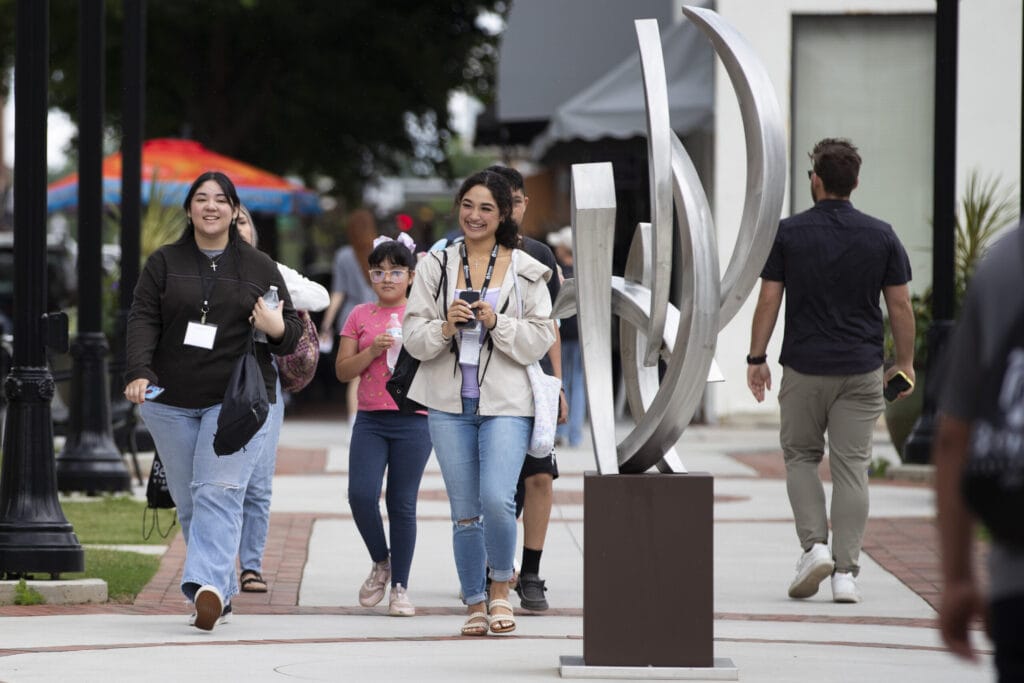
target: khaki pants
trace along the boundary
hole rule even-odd
[[[801,546],[806,551],[815,543],[828,543],[828,525],[824,488],[818,474],[818,467],[823,457],[827,430],[832,484],[831,518],[832,522],[832,550],[836,571],[859,573],[858,561],[869,509],[868,470],[871,460],[873,432],[877,420],[884,408],[882,393],[882,369],[859,375],[834,376],[802,374],[786,366],[784,370],[779,397],[781,413],[781,440],[787,472],[787,489]]]

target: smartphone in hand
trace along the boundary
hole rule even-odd
[[[898,396],[905,391],[912,388],[914,384],[904,372],[899,371],[889,380],[884,389],[883,395],[886,400],[890,402],[895,401]]]
[[[146,390],[144,394],[145,400],[150,400],[154,399],[161,394],[164,390],[164,388],[157,386],[153,385],[149,385]]]
[[[459,298],[469,304],[472,304],[478,301],[480,297],[479,291],[469,290],[464,290],[459,293]],[[471,327],[475,327],[476,323],[476,319],[471,319],[456,324],[456,327],[462,328]],[[476,313],[474,309],[474,317]]]

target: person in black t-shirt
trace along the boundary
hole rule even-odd
[[[814,168],[808,173],[815,206],[781,222],[773,248],[762,272],[762,282],[753,321],[747,375],[748,385],[758,403],[771,388],[771,375],[765,353],[785,293],[785,329],[779,362],[784,368],[780,393],[781,435],[787,474],[787,488],[803,553],[788,592],[791,598],[808,598],[817,593],[820,582],[830,575],[834,602],[853,603],[861,600],[856,582],[859,555],[868,514],[868,468],[871,461],[873,428],[883,409],[883,386],[901,370],[913,383],[913,348],[915,325],[908,284],[911,274],[908,256],[890,225],[856,210],[848,198],[858,182],[861,157],[849,140],[828,138],[818,142],[810,156]],[[883,316],[878,302],[884,294],[895,342],[895,364],[883,375]],[[817,470],[824,453],[826,430],[833,491],[831,510],[832,543],[830,548],[825,492]],[[900,393],[899,398],[912,392],[912,387]]]
[[[547,610],[549,606],[545,596],[546,585],[539,575],[539,567],[552,507],[553,493],[553,480],[559,476],[554,449],[546,458],[526,457],[516,492],[516,513],[523,516],[524,536],[520,574],[515,587],[523,608],[535,611]],[[553,304],[560,290],[561,276],[553,253],[547,245],[524,235],[520,232],[521,244],[520,248],[550,268],[553,274],[547,283]],[[513,208],[512,219],[520,228],[529,200],[522,175],[515,169],[503,166],[491,166],[486,170],[501,174],[509,183],[512,190]],[[541,364],[546,373],[562,379],[560,334],[556,328],[555,342]],[[565,423],[569,414],[564,389],[560,399],[559,423]]]

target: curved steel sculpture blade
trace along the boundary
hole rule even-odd
[[[635,20],[645,95],[647,100],[648,158],[651,216],[651,250],[653,270],[647,284],[651,292],[652,304],[647,328],[647,340],[643,360],[644,365],[656,367],[660,356],[661,341],[665,330],[665,313],[669,300],[669,280],[672,263],[672,232],[673,214],[671,187],[671,135],[667,86],[662,48],[657,19]]]
[[[744,38],[712,11],[686,7],[683,12],[708,36],[727,69],[739,99],[747,144],[747,180],[745,201],[738,238],[726,274],[720,279],[717,242],[709,204],[690,157],[669,126],[663,60],[656,20],[636,21],[647,105],[652,197],[652,224],[638,224],[623,277],[611,277],[611,241],[614,236],[614,190],[610,164],[573,165],[573,243],[578,265],[576,281],[568,281],[554,307],[559,318],[578,313],[588,403],[598,468],[601,474],[643,472],[655,467],[664,473],[686,471],[673,447],[696,411],[712,362],[719,330],[733,317],[752,289],[774,241],[785,184],[784,134],[778,105],[765,70]],[[615,448],[610,345],[606,335],[613,311],[620,319],[620,346],[626,395],[636,426]],[[680,267],[672,273],[672,204],[677,210],[676,252]],[[673,288],[680,293],[680,309],[669,303],[668,292]],[[666,363],[665,373],[659,378],[658,358]]]
[[[736,314],[751,291],[770,252],[780,220],[786,180],[785,137],[781,111],[774,95],[774,88],[760,59],[744,37],[716,13],[705,8],[683,7],[683,13],[701,29],[710,40],[728,73],[739,103],[746,144],[746,191],[739,232],[730,262],[722,279],[720,326],[724,327]]]

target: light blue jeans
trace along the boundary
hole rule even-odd
[[[241,569],[254,571],[262,575],[262,561],[268,533],[273,476],[275,471],[277,450],[284,416],[284,404],[280,381],[278,377],[276,391],[278,401],[270,406],[270,410],[267,420],[269,427],[262,450],[246,488],[244,496],[241,538],[238,555]]]
[[[462,398],[463,412],[458,414],[429,409],[428,421],[432,443],[442,472],[451,507],[454,557],[465,604],[474,605],[486,600],[486,564],[490,562],[493,581],[507,581],[512,578],[517,533],[514,496],[532,428],[533,417],[505,416],[482,416],[477,414],[478,399]]]
[[[205,408],[183,408],[147,401],[139,409],[166,470],[168,487],[175,502],[187,547],[182,580],[182,592],[191,601],[200,585],[211,585],[217,588],[226,602],[238,591],[235,563],[241,532],[243,499],[246,487],[261,453],[264,441],[270,428],[268,420],[243,450],[227,456],[217,456],[212,448],[221,404]]]
[[[562,373],[562,380],[565,391],[569,409],[567,423],[558,425],[556,429],[556,436],[567,441],[569,445],[575,447],[581,444],[583,437],[583,427],[586,414],[586,406],[585,389],[580,345],[578,340],[567,340],[563,339],[561,343]]]

